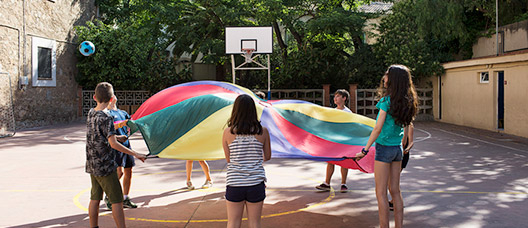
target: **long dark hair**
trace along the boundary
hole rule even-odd
[[[405,66],[401,65],[391,65],[385,73],[388,79],[386,88],[384,88],[383,79],[378,90],[380,97],[390,97],[390,108],[389,113],[394,119],[396,124],[403,127],[408,126],[414,119],[418,111],[418,100],[416,92],[409,69]]]
[[[257,116],[256,107],[252,97],[246,94],[242,94],[237,97],[234,104],[231,116],[227,123],[228,127],[232,127],[230,130],[232,134],[253,135],[262,133],[262,127],[259,121]]]

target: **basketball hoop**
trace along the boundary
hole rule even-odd
[[[269,97],[271,83],[270,76],[271,72],[270,63],[270,56],[273,52],[273,29],[270,25],[266,27],[225,27],[225,53],[231,56],[232,83],[235,84],[236,74],[236,70],[267,70],[268,82],[268,95]],[[236,63],[235,56],[239,57],[240,54],[244,58],[244,62],[239,64]]]
[[[251,63],[252,61],[252,54],[255,50],[256,49],[248,48],[244,48],[241,50],[245,53],[242,54],[246,57],[245,58],[246,63]]]

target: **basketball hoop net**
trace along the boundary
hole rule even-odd
[[[249,49],[242,49],[243,53],[244,52],[243,54],[245,58],[246,63],[251,63],[253,61],[252,58],[252,53],[253,53],[255,49],[247,48]]]

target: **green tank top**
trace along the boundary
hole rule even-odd
[[[377,108],[386,112],[387,112],[386,118],[384,123],[380,134],[375,142],[385,146],[394,146],[401,145],[401,141],[403,137],[404,133],[403,127],[396,125],[393,117],[389,114],[390,104],[390,97],[387,96],[382,98],[376,105]],[[378,115],[379,118],[379,112]]]

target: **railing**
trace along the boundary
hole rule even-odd
[[[419,111],[417,115],[417,119],[420,120],[432,120],[433,118],[433,89],[431,88],[416,88],[417,94],[419,98],[419,104],[418,102],[419,107]]]
[[[118,108],[123,110],[131,115],[139,108],[142,103],[152,96],[151,92],[145,91],[115,91],[115,94],[118,100],[117,104]],[[93,99],[95,92],[94,90],[82,90],[82,115],[85,116],[87,115],[90,109],[96,106],[96,102]]]
[[[304,100],[323,106],[332,106],[332,94],[330,94],[330,103],[325,105],[325,93],[324,89],[276,89],[271,91],[271,100],[290,99]],[[139,107],[139,106],[151,96],[150,92],[146,91],[114,91],[118,99],[118,107],[123,110],[127,111],[131,116]],[[376,107],[377,102],[376,95],[376,89],[357,89],[356,92],[357,104],[356,102],[357,113],[363,115],[373,118],[375,119],[378,111]],[[419,110],[417,120],[429,120],[433,119],[433,100],[432,96],[433,90],[432,88],[418,88],[416,89],[419,99]],[[89,110],[97,105],[92,98],[94,94],[94,90],[82,90],[82,115],[86,116]],[[261,91],[265,93],[268,91]]]
[[[373,118],[376,118],[378,111],[376,107],[377,102],[376,95],[376,89],[358,89],[356,95],[357,93],[357,113],[363,115]],[[419,102],[418,101],[419,110],[416,119],[419,120],[429,120],[433,119],[433,88],[416,88],[417,93]]]
[[[376,95],[376,89],[359,89],[356,91],[357,103],[357,113],[363,115],[373,118],[377,118],[376,117],[378,111],[376,107],[377,102]]]

